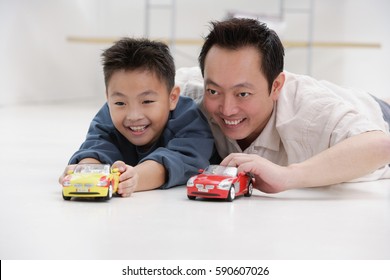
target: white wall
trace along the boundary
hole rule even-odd
[[[316,0],[315,4],[314,41],[362,42],[365,43],[381,43],[381,49],[363,48],[316,48],[313,52],[313,76],[319,79],[326,79],[345,86],[362,88],[380,97],[390,98],[390,92],[388,89],[388,76],[390,61],[390,33],[388,29],[390,25],[390,18],[387,13],[390,11],[390,2],[385,0]]]
[[[66,40],[66,35],[77,31],[82,34],[94,33],[97,23],[95,1],[70,1],[64,0],[60,1],[38,0],[0,0],[0,97],[0,104],[9,104],[21,102],[55,100],[67,98],[74,98],[80,96],[93,96],[97,90],[96,83],[98,74],[100,70],[98,60],[99,53],[96,46],[90,47],[79,45],[69,44]]]
[[[144,0],[0,0],[0,105],[30,102],[39,102],[84,99],[104,100],[104,87],[100,61],[100,52],[111,44],[74,43],[67,41],[67,36],[105,37],[140,36],[144,35]],[[378,96],[390,98],[390,93],[387,87],[387,75],[390,58],[390,33],[386,29],[390,24],[390,19],[387,14],[390,9],[390,3],[386,0],[315,0],[314,11],[314,41],[362,42],[379,43],[383,46],[379,49],[319,48],[313,49],[312,68],[312,75],[320,79],[325,79],[347,86],[363,88]],[[228,10],[237,10],[246,12],[276,14],[279,10],[278,1],[272,0],[176,0],[177,11],[175,32],[178,38],[188,38],[199,39],[208,32],[208,21],[224,19]],[[290,13],[286,17],[285,28],[280,34],[284,40],[306,40],[308,19],[307,15]],[[286,70],[305,74],[307,53],[306,49],[286,49]],[[169,11],[152,10],[151,37],[167,37],[169,33]],[[196,65],[200,45],[186,46],[177,46],[176,61],[178,67]],[[309,0],[285,0],[287,7],[308,7]],[[154,0],[161,4],[170,0]]]

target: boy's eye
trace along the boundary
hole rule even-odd
[[[123,102],[118,101],[118,102],[113,103],[118,106],[123,106],[126,104]]]
[[[156,102],[153,100],[146,100],[141,103],[143,104],[150,104]]]

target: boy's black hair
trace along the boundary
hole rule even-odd
[[[138,39],[130,38],[122,38],[109,48],[102,53],[102,60],[104,76],[106,88],[108,87],[109,80],[116,71],[125,70],[125,71],[142,70],[146,70],[156,74],[159,79],[166,84],[169,93],[175,85],[175,69],[174,60],[167,45],[161,42],[151,40],[143,38]]]
[[[284,65],[284,48],[277,34],[265,24],[253,19],[241,18],[234,18],[223,21],[219,21],[211,22],[212,28],[208,36],[206,37],[198,59],[203,76],[204,74],[205,61],[208,51],[215,45],[227,49],[236,50],[242,47],[252,46],[257,49],[262,60],[262,65],[259,66],[261,71],[266,77],[268,83],[269,91],[271,92],[272,83],[279,74],[283,71]]]

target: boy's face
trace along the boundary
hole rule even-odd
[[[148,71],[142,71],[138,70],[132,71],[126,71],[122,70],[114,73],[108,83],[107,92],[107,99],[110,110],[110,114],[114,125],[119,132],[135,145],[147,148],[155,142],[161,135],[168,120],[170,111],[175,109],[179,96],[179,88],[175,87],[169,94],[166,84],[158,79],[156,75]]]
[[[223,48],[214,45],[209,51],[205,60],[204,77],[205,87],[204,104],[206,109],[210,115],[217,123],[225,136],[237,140],[242,147],[246,148],[257,138],[264,128],[269,120],[284,80],[284,75],[281,81],[275,80],[270,94],[267,80],[260,70],[261,60],[259,53],[254,47],[245,47],[235,50],[231,50]]]

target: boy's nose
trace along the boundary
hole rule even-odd
[[[143,115],[141,111],[136,108],[132,108],[127,112],[126,119],[127,119],[131,121],[134,121],[139,120],[143,118]]]

